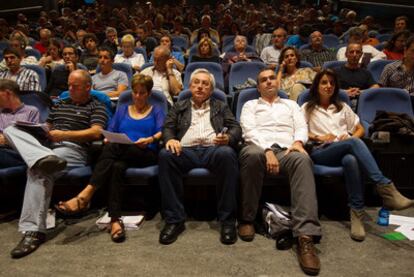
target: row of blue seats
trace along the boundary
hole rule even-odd
[[[363,92],[360,97],[358,109],[358,114],[364,127],[367,131],[369,125],[373,120],[377,110],[382,110],[396,112],[406,113],[414,117],[413,109],[410,102],[410,97],[404,90],[392,88],[381,88],[377,89],[369,89]],[[125,185],[148,185],[152,179],[158,176],[158,165],[141,168],[128,168],[126,172]],[[57,180],[57,184],[68,184],[77,186],[87,183],[91,174],[93,169],[89,166],[71,169],[64,176]],[[238,99],[237,108],[236,119],[239,120],[241,111],[244,104],[248,101],[259,97],[259,92],[254,88],[242,90]],[[343,171],[342,167],[330,167],[314,164],[314,174],[317,176],[343,176]],[[18,176],[26,175],[24,166],[19,166],[5,169],[0,169],[0,180],[10,180]],[[204,178],[214,180],[214,176],[206,168],[197,168],[190,171],[186,176],[190,178]],[[167,102],[165,96],[159,92],[155,91],[151,94],[150,103],[160,105],[166,110],[167,108]],[[23,101],[29,104],[40,106],[44,105],[36,93],[21,97]],[[118,105],[123,105],[132,103],[131,92],[126,92],[119,97]],[[298,101],[301,103],[307,101],[310,93],[306,92],[300,96]],[[225,102],[222,92],[217,91],[211,96]],[[191,93],[188,90],[180,95],[179,100],[191,97]],[[349,101],[348,96],[342,91],[340,96],[345,102]],[[282,92],[281,97],[287,98]]]

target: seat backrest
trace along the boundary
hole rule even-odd
[[[25,52],[27,56],[33,56],[38,60],[40,60],[41,56],[41,54],[37,49],[29,48],[30,49],[25,49]]]
[[[260,96],[260,94],[256,88],[249,88],[241,91],[239,95],[237,100],[236,115],[236,120],[240,122],[240,117],[242,109],[244,104],[249,101],[254,99],[258,99]],[[288,99],[288,95],[283,91],[279,90],[278,94],[280,98],[284,99]]]
[[[383,51],[385,47],[387,44],[387,42],[382,42],[378,44],[374,47],[378,50],[381,51]]]
[[[188,47],[188,41],[185,37],[181,36],[172,36],[172,44],[180,49],[180,51],[186,50]]]
[[[367,69],[372,75],[376,83],[378,83],[383,70],[386,65],[390,63],[395,62],[394,60],[377,60],[371,62],[367,65]]]
[[[58,70],[63,70],[63,68],[67,65],[63,64],[57,64],[57,65],[53,67],[52,72],[55,70],[60,69]],[[88,70],[87,67],[80,63],[77,63],[77,68],[80,69],[84,70]]]
[[[297,102],[299,106],[302,106],[305,102],[309,101],[310,97],[309,89],[307,89],[301,93],[298,97]],[[339,92],[339,99],[349,105],[351,104],[350,101],[349,97],[345,90],[340,89]]]
[[[135,49],[134,47],[134,51],[139,54],[142,54],[144,57],[145,62],[148,62],[147,53],[145,48],[140,47],[136,47]]]
[[[144,64],[141,66],[141,71],[148,67],[155,65],[154,64],[149,62]]]
[[[215,88],[211,97],[217,100],[219,100],[225,103],[227,103],[226,94],[222,91],[216,88]],[[191,92],[189,89],[185,89],[178,94],[178,101],[181,101],[187,99],[191,97]]]
[[[9,43],[6,41],[0,41],[0,52],[1,52],[5,49],[9,47]]]
[[[204,68],[214,75],[215,80],[217,88],[223,91],[224,89],[224,82],[222,66],[220,64],[212,62],[195,62],[188,64],[185,70],[184,77],[184,81],[183,85],[186,90],[189,86],[190,79],[191,73],[195,70],[199,68]]]
[[[387,33],[385,34],[379,34],[375,37],[381,42],[389,41],[392,37],[393,34],[391,33]]]
[[[323,43],[325,47],[330,48],[337,48],[337,47],[340,43],[339,39],[336,35],[332,34],[324,34],[323,37]]]
[[[191,47],[189,51],[189,58],[188,63],[192,62],[191,61],[191,59],[193,55],[197,55],[198,48],[198,44],[196,43],[192,46]],[[218,56],[220,55],[220,52],[218,48],[217,47],[213,47],[213,55]]]
[[[244,83],[249,78],[256,80],[257,76],[260,71],[261,70],[267,66],[262,62],[238,62],[231,65],[229,75],[229,94],[233,95],[234,93],[234,86],[240,85]]]
[[[233,44],[229,44],[222,48],[223,50],[223,52],[236,52],[236,51]],[[247,45],[246,46],[245,52],[248,53],[256,53],[256,51],[254,47],[255,46]]]
[[[377,111],[385,111],[390,112],[405,113],[414,118],[413,110],[409,93],[405,90],[397,88],[372,88],[364,91],[360,94],[358,102],[357,113],[360,118],[361,122],[365,129],[365,135],[368,136],[368,128],[370,124],[375,118]]]
[[[235,42],[234,41],[235,35],[224,35],[222,39],[222,48],[223,50],[226,46],[231,45]]]
[[[326,61],[328,62],[324,62],[324,64],[322,66],[323,69],[334,69],[346,64],[346,61]]]
[[[44,91],[45,91],[47,85],[46,72],[44,68],[38,65],[32,64],[24,64],[23,67],[30,69],[34,71],[38,74],[40,86],[43,92]]]
[[[160,91],[156,90],[152,90],[151,94],[149,98],[149,102],[153,105],[157,105],[161,107],[164,111],[166,115],[168,111],[168,102],[164,94]],[[127,105],[132,104],[132,90],[127,90],[120,94],[118,101],[117,106],[118,107],[122,105]]]
[[[34,106],[39,110],[40,116],[40,122],[45,122],[49,114],[51,101],[47,95],[43,93],[35,91],[34,92],[30,91],[31,92],[27,91],[19,95],[20,98],[23,103]]]

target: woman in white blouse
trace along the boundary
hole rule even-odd
[[[141,66],[145,63],[145,60],[143,55],[134,51],[135,41],[134,37],[132,35],[128,34],[122,37],[121,41],[121,45],[122,53],[116,55],[115,58],[114,62],[117,63],[126,63],[130,64],[135,71],[140,71]]]
[[[364,129],[360,123],[359,118],[346,103],[340,101],[338,96],[339,92],[338,80],[334,72],[328,69],[320,72],[316,75],[310,90],[310,100],[302,106],[309,129],[309,139],[320,144],[312,149],[311,157],[316,164],[331,166],[342,166],[344,170],[345,183],[348,194],[351,218],[351,238],[358,241],[364,240],[365,232],[362,220],[364,213],[363,183],[361,177],[361,170],[377,185],[377,191],[383,199],[383,204],[385,208],[399,210],[407,208],[413,205],[414,201],[407,198],[400,194],[392,182],[382,174],[369,150],[360,138],[364,133]]]

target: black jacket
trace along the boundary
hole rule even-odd
[[[176,139],[180,141],[191,125],[191,99],[176,102],[169,112],[166,118],[162,132],[163,136],[163,140],[165,143],[172,139]],[[241,138],[242,131],[240,125],[235,119],[227,105],[220,101],[210,98],[210,118],[212,127],[217,134],[225,127],[228,127],[229,143],[230,147],[236,148]]]

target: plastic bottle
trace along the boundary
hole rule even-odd
[[[383,226],[388,226],[389,224],[389,217],[390,213],[389,210],[383,207],[379,210],[378,215],[377,224]]]

